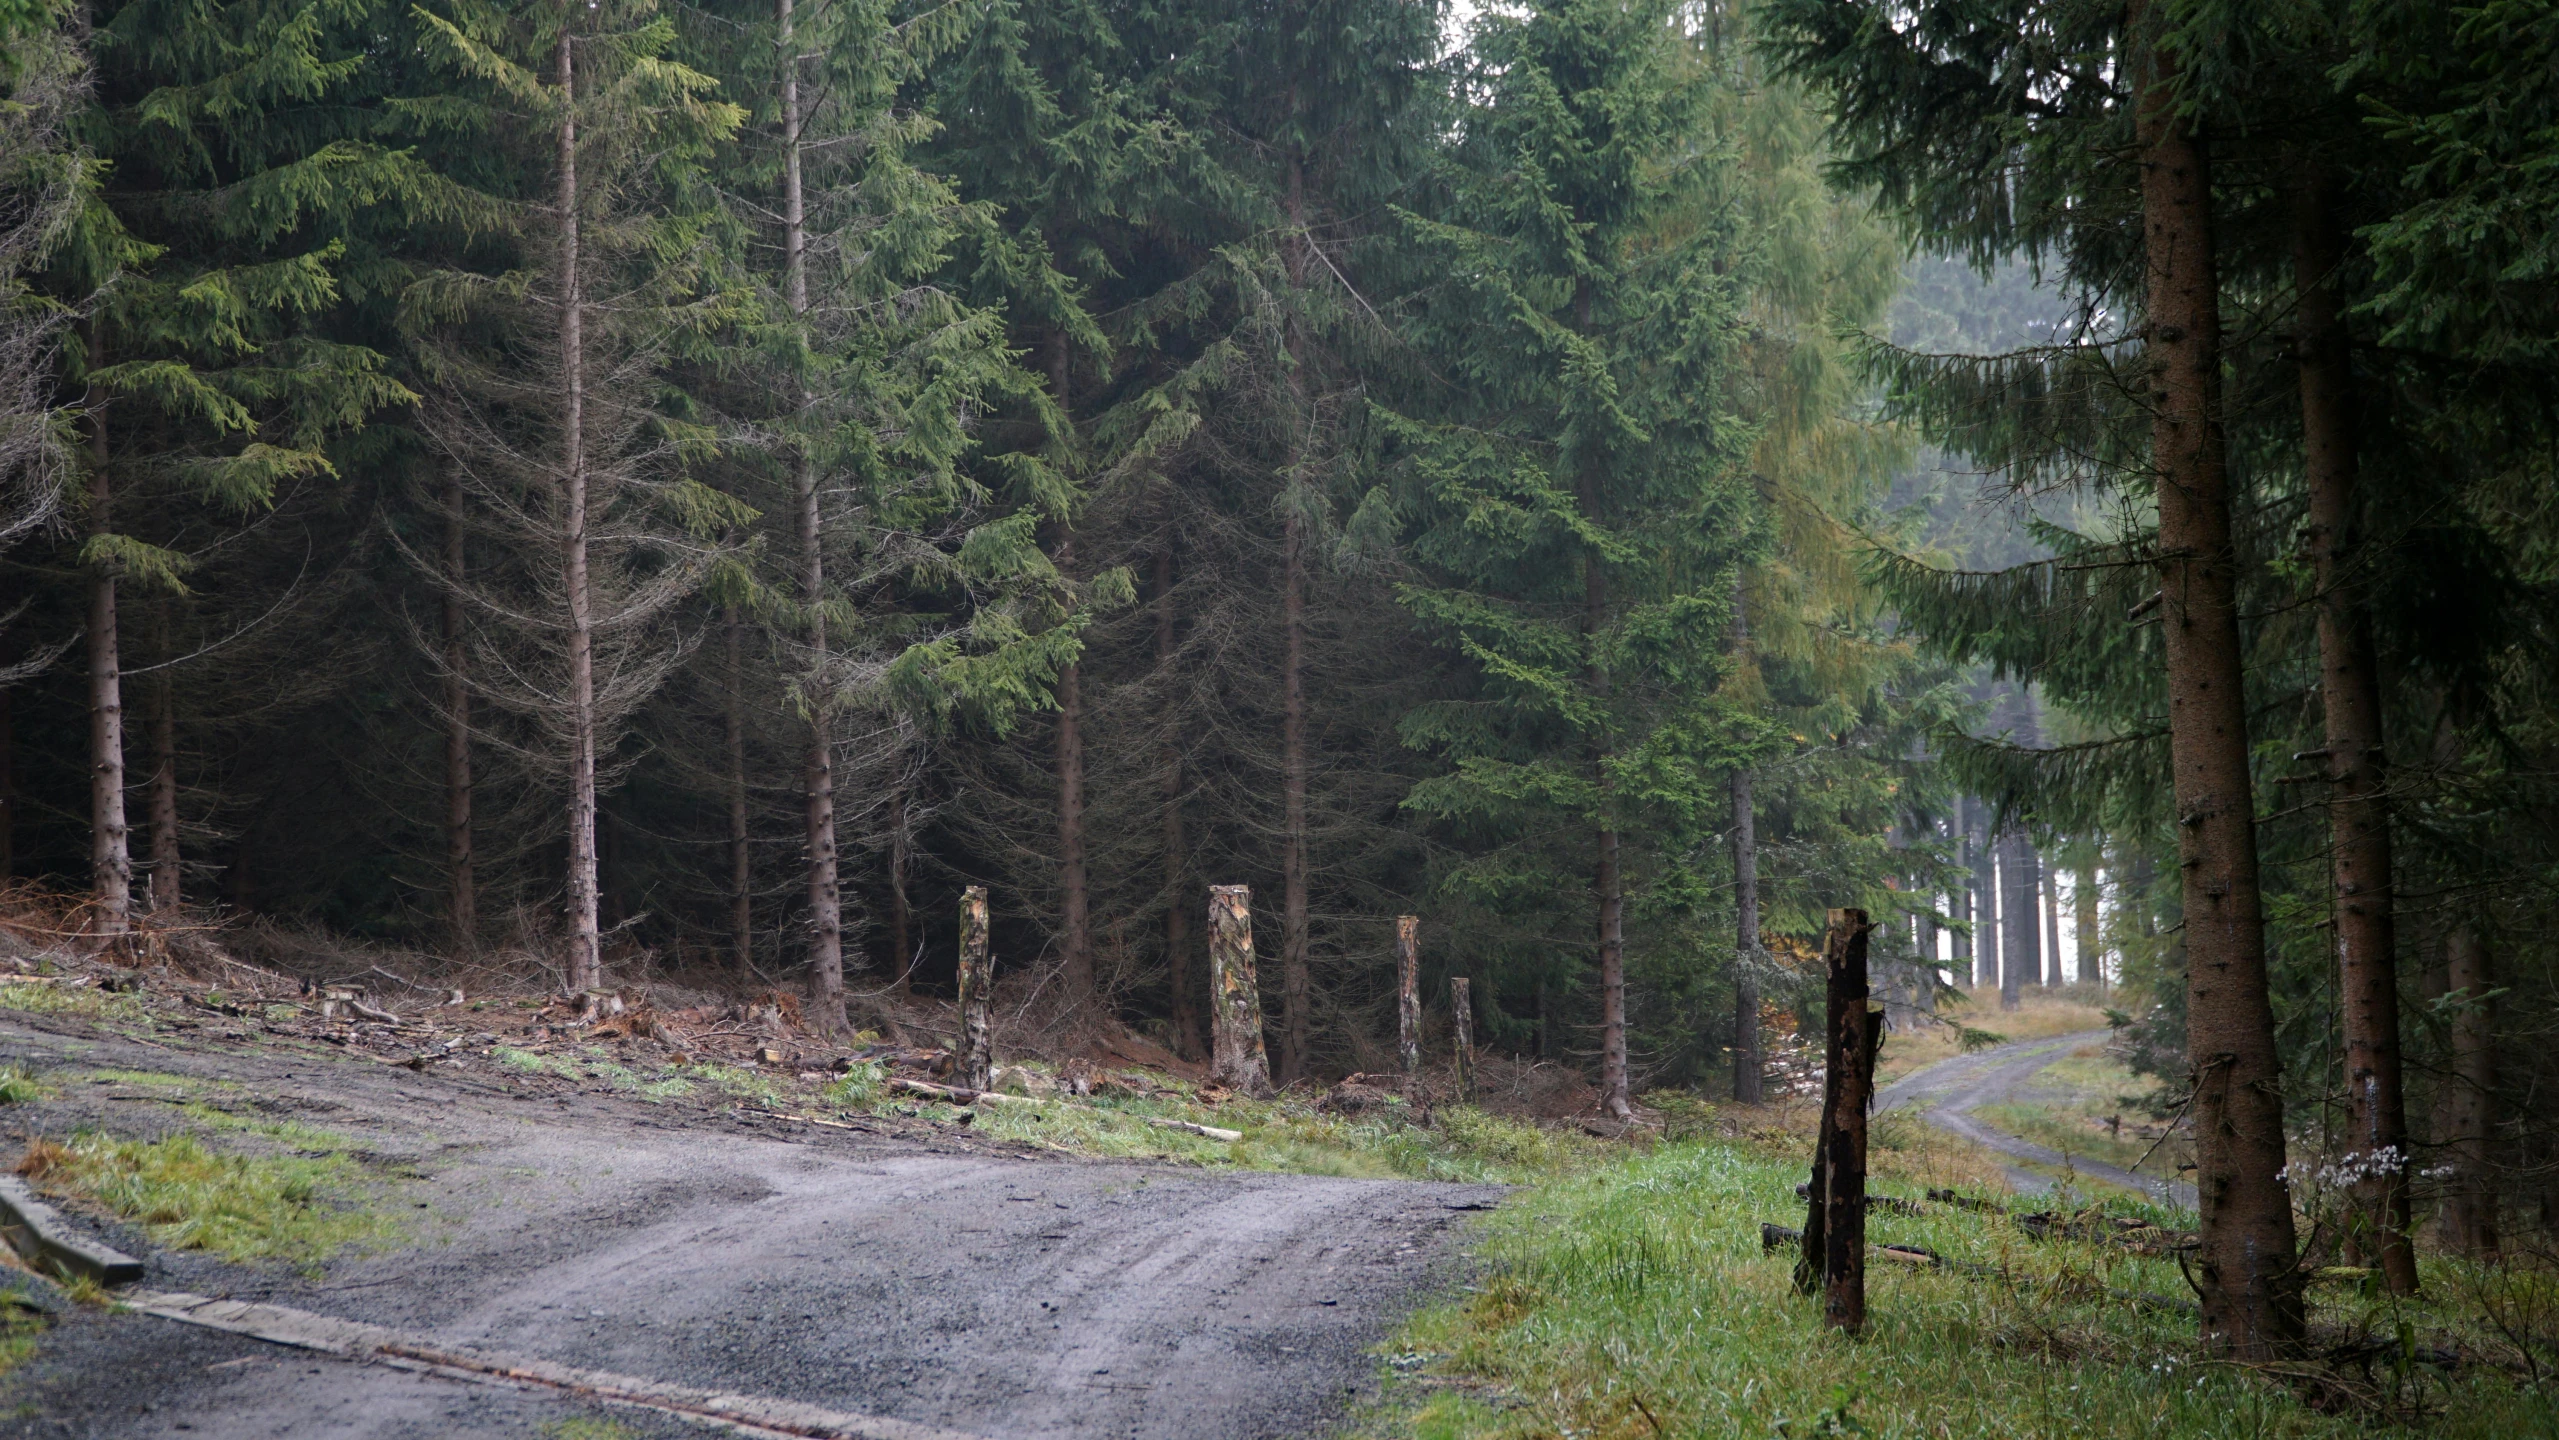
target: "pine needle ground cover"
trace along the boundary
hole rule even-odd
[[[1934,1205],[1919,1217],[1873,1212],[1869,1241],[1926,1246],[1981,1274],[1870,1265],[1868,1334],[1855,1342],[1822,1330],[1816,1303],[1791,1291],[1792,1250],[1762,1253],[1760,1223],[1801,1224],[1805,1163],[1772,1147],[1715,1140],[1661,1147],[1518,1195],[1485,1223],[1481,1278],[1461,1299],[1419,1314],[1387,1348],[1397,1381],[1364,1433],[1410,1440],[1635,1440],[1639,1437],[2127,1437],[2232,1440],[2414,1433],[2453,1438],[2559,1434],[2559,1395],[2542,1383],[2518,1351],[2505,1341],[2472,1271],[2430,1263],[2426,1298],[2394,1308],[2339,1286],[2313,1290],[2313,1318],[2323,1334],[2349,1329],[2501,1357],[2453,1376],[2431,1366],[2382,1363],[2316,1408],[2295,1389],[2263,1374],[2200,1361],[2190,1316],[2133,1305],[2110,1291],[2184,1296],[2175,1262],[2093,1245],[2033,1240],[2001,1219]],[[1919,1196],[1926,1156],[1911,1150],[1879,1162],[1878,1192]],[[2513,1307],[2551,1317],[2552,1277],[2506,1279],[2536,1297]]]

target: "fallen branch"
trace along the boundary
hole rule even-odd
[[[983,1091],[902,1078],[887,1080],[885,1089],[958,1105],[990,1103],[1020,1105],[1055,1105],[1139,1122],[1153,1127],[1197,1135],[1223,1143],[1233,1143],[1244,1138],[1241,1131],[1173,1119],[1132,1115],[1041,1097],[1017,1096],[990,1090]]]

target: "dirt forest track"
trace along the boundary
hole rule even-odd
[[[2165,1181],[2136,1174],[2083,1155],[2073,1155],[1997,1130],[1975,1115],[1976,1109],[2012,1098],[2045,1068],[2083,1047],[2110,1042],[2113,1032],[2101,1029],[2007,1043],[1938,1062],[1879,1090],[1874,1108],[1877,1115],[1901,1108],[1913,1108],[1932,1125],[1976,1142],[2008,1158],[2056,1168],[2191,1210],[2198,1201],[2194,1185],[2183,1181]],[[2010,1183],[2021,1194],[2036,1195],[2053,1189],[2054,1177],[2015,1165],[2005,1167]]]
[[[1462,1224],[1499,1200],[1495,1187],[1334,1179],[1066,1160],[924,1124],[869,1133],[600,1095],[519,1097],[491,1084],[307,1054],[172,1049],[60,1021],[0,1021],[0,1059],[57,1078],[52,1098],[12,1107],[7,1121],[22,1134],[62,1135],[84,1125],[144,1136],[178,1123],[165,1096],[94,1074],[122,1070],[193,1077],[227,1105],[353,1137],[406,1220],[400,1243],[310,1274],[154,1249],[132,1229],[94,1227],[150,1264],[145,1289],[262,1302],[394,1330],[455,1351],[530,1358],[683,1390],[770,1399],[978,1437],[1277,1437],[1325,1433],[1376,1384],[1376,1342],[1428,1290],[1456,1278]],[[653,1410],[603,1406],[568,1389],[481,1383],[331,1357],[144,1315],[84,1309],[61,1320],[0,1397],[0,1434],[38,1436],[338,1437],[537,1436],[578,1415],[606,1416],[636,1435],[715,1433]]]

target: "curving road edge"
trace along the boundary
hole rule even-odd
[[[2001,1101],[2049,1065],[2082,1046],[2111,1040],[2112,1031],[2098,1029],[2008,1043],[1941,1061],[1906,1076],[1879,1091],[1873,1109],[1878,1115],[1900,1108],[1915,1108],[1931,1124],[2013,1159],[2064,1168],[2078,1176],[2141,1193],[2152,1200],[2191,1210],[2197,1206],[2197,1191],[2191,1183],[2150,1178],[2088,1157],[2073,1155],[1996,1130],[1972,1114],[1977,1108]],[[2050,1177],[2016,1166],[2006,1166],[2006,1175],[2020,1194],[2043,1194],[2054,1188]]]

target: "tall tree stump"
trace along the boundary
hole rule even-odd
[[[1836,908],[1829,912],[1824,954],[1827,977],[1827,1038],[1824,1100],[1811,1181],[1802,1257],[1795,1276],[1798,1290],[1823,1294],[1825,1324],[1857,1333],[1864,1324],[1864,1231],[1867,1117],[1882,1029],[1870,1006],[1867,951],[1870,926],[1866,911]]]
[[[1470,979],[1462,977],[1451,977],[1450,985],[1452,1012],[1454,1055],[1453,1066],[1456,1098],[1463,1102],[1471,1099],[1474,1079],[1474,1052],[1472,1038]]]
[[[1213,1037],[1212,1081],[1240,1093],[1258,1097],[1271,1092],[1256,974],[1249,885],[1209,886],[1209,925]]]
[[[1417,1075],[1421,1065],[1421,1011],[1419,991],[1419,917],[1407,915],[1396,917],[1396,953],[1398,965],[1398,985],[1399,1059],[1402,1072],[1408,1080]]]
[[[990,1017],[991,975],[987,890],[982,886],[969,886],[963,894],[960,917],[961,940],[958,975],[961,1034],[953,1078],[961,1088],[985,1091],[991,1084],[992,1058]]]

